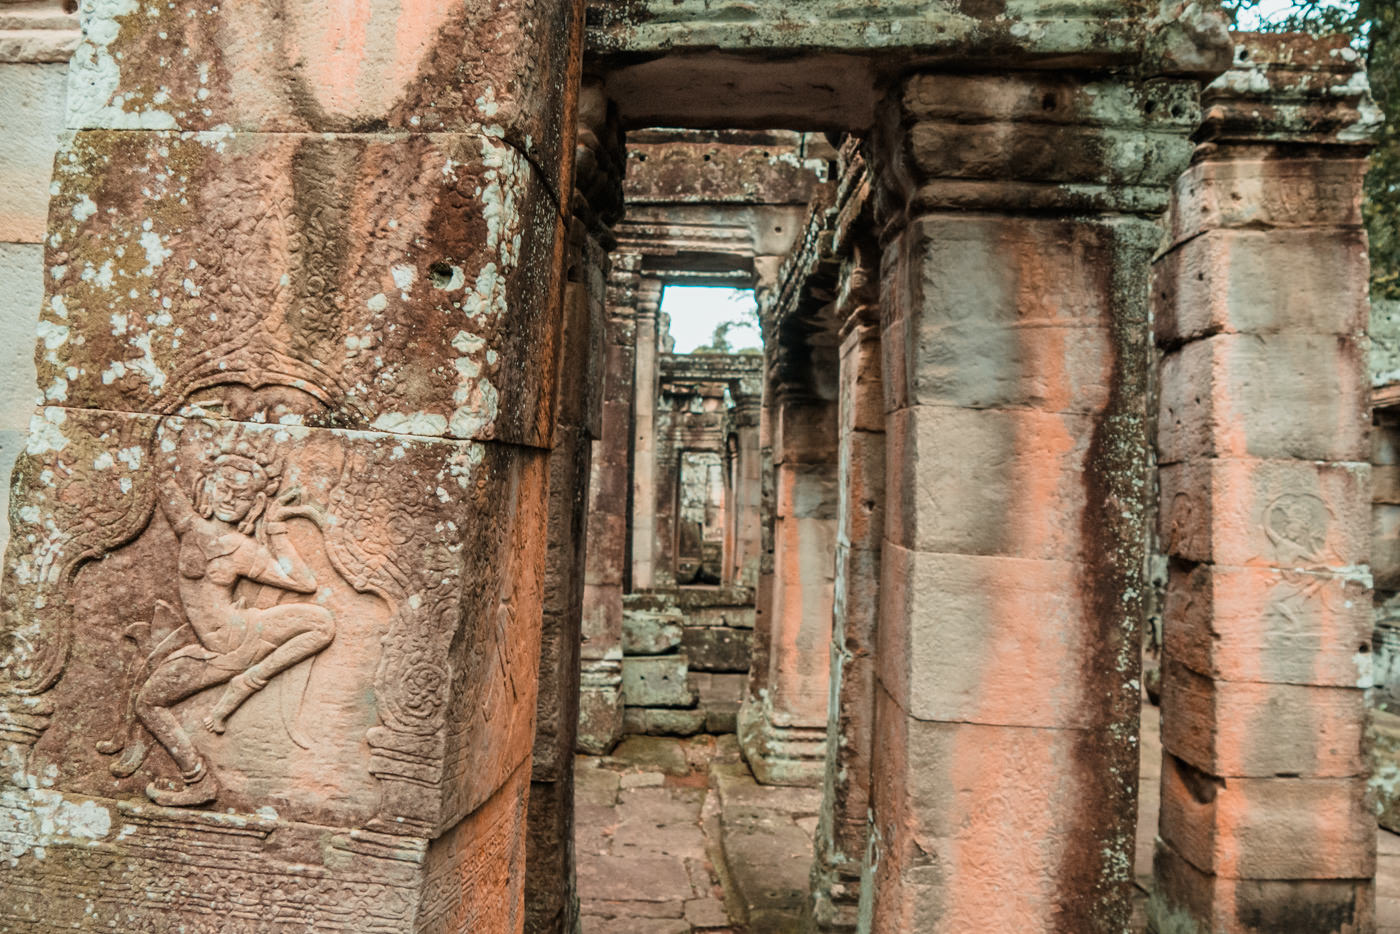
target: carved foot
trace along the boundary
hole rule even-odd
[[[243,673],[232,678],[211,712],[202,721],[206,729],[213,733],[221,734],[225,731],[227,718],[250,696],[263,686]]]
[[[148,784],[146,790],[148,797],[156,804],[169,807],[189,807],[213,802],[219,793],[218,783],[206,766],[201,762],[194,775],[185,777],[183,781],[162,780]]]
[[[143,740],[137,740],[127,745],[121,756],[109,765],[109,772],[115,777],[124,778],[133,774],[143,764],[148,752],[148,746]]]

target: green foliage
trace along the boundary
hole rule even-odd
[[[1265,17],[1260,29],[1271,31],[1303,31],[1315,33],[1346,33],[1366,58],[1373,95],[1389,119],[1378,135],[1366,185],[1365,216],[1371,243],[1372,295],[1376,298],[1400,299],[1400,3],[1395,0],[1289,0],[1292,8]],[[1260,12],[1261,0],[1227,0],[1226,7],[1237,15]]]
[[[736,328],[746,328],[759,329],[759,323],[757,309],[742,293],[736,291],[727,295],[724,300],[726,304],[733,306],[734,310],[731,317],[719,323],[714,329],[710,343],[696,348],[692,353],[701,354],[724,354],[759,355],[763,351],[757,347],[734,347],[729,339],[730,332]]]

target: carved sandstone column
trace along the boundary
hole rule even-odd
[[[266,926],[334,931],[521,931],[525,820],[535,710],[547,488],[561,328],[562,235],[573,144],[582,9],[566,1],[385,7],[356,20],[306,2],[175,3],[82,4],[83,40],[72,63],[68,138],[56,161],[37,366],[44,399],[14,475],[15,519],[0,596],[0,814],[8,858],[0,867],[0,929],[228,931]]]
[[[756,779],[766,784],[819,785],[826,742],[827,699],[836,524],[836,401],[814,397],[803,390],[785,386],[777,394],[773,441],[774,478],[773,573],[767,636],[766,679],[741,712],[740,741]]]
[[[607,285],[605,362],[602,386],[601,437],[594,443],[587,523],[587,546],[581,655],[582,661],[578,750],[597,755],[609,753],[621,737],[623,716],[621,682],[623,596],[629,570],[629,512],[636,331],[634,313],[641,257],[633,253],[615,256]]]
[[[637,287],[633,430],[632,516],[631,528],[632,590],[646,590],[653,586],[657,575],[656,560],[657,545],[656,538],[656,463],[657,455],[656,414],[659,386],[658,343],[658,312],[661,295],[661,283],[645,277]]]
[[[837,314],[843,321],[840,355],[838,519],[831,657],[831,677],[823,799],[812,875],[814,918],[820,931],[854,931],[861,865],[868,837],[875,710],[875,650],[879,609],[880,559],[884,523],[885,435],[878,288],[879,253],[873,242],[853,246],[843,266]]]
[[[756,379],[752,381],[745,379],[731,385],[732,408],[730,414],[735,443],[733,470],[733,498],[725,504],[732,530],[733,550],[729,584],[752,588],[757,586],[762,545],[761,462],[760,439],[761,388]]]
[[[578,924],[574,843],[573,761],[580,719],[580,667],[587,512],[592,444],[600,434],[600,410],[605,356],[604,322],[609,248],[614,242],[609,226],[621,215],[621,132],[598,83],[589,82],[581,89],[571,218],[565,261],[563,353],[553,446],[549,460],[548,552],[545,573],[539,685],[529,806],[526,872],[526,934],[574,934]]]
[[[1342,42],[1250,35],[1237,50],[1235,67],[1207,89],[1194,164],[1177,183],[1168,248],[1155,265],[1156,339],[1163,350],[1158,431],[1162,538],[1172,564],[1164,616],[1163,785],[1151,915],[1161,932],[1373,932],[1375,819],[1366,801],[1365,697],[1370,678],[1369,469],[1366,351],[1368,260],[1360,206],[1366,151],[1379,119],[1354,53]]]
[[[862,932],[938,934],[979,930],[1118,934],[1129,927],[1136,804],[1139,654],[1147,495],[1148,260],[1160,234],[1153,222],[1190,150],[1185,136],[1197,116],[1194,82],[1080,78],[1053,73],[923,74],[908,79],[882,105],[871,153],[884,254],[881,293],[887,473],[872,791],[874,821],[862,888]]]

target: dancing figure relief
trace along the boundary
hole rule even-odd
[[[223,684],[223,691],[202,723],[210,733],[223,733],[230,715],[278,674],[325,649],[335,639],[335,614],[307,598],[319,592],[316,577],[290,540],[286,522],[295,517],[320,520],[315,510],[301,503],[298,489],[279,492],[283,468],[275,454],[234,436],[225,440],[188,488],[174,470],[160,481],[158,505],[179,541],[177,567],[183,621],[168,602],[158,601],[153,622],[173,629],[150,654],[137,674],[128,703],[125,739],[98,744],[100,753],[121,755],[109,768],[119,778],[134,774],[150,751],[145,731],[165,748],[181,772],[178,779],[149,782],[145,791],[152,801],[165,806],[194,806],[214,801],[220,788],[198,745],[174,712],[175,705],[207,689]],[[250,606],[241,593],[244,580],[263,587]],[[284,602],[291,594],[304,599]]]

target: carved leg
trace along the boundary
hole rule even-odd
[[[229,677],[229,671],[215,668],[197,659],[179,658],[161,664],[142,687],[136,700],[136,712],[142,723],[170,754],[186,779],[203,774],[203,760],[193,742],[170,709],[176,703],[204,689],[223,682]]]
[[[261,638],[277,647],[262,660],[231,680],[215,706],[204,720],[205,727],[215,733],[224,733],[227,718],[251,695],[264,687],[275,675],[324,649],[334,639],[334,617],[328,610],[310,605],[288,604],[264,611]]]

